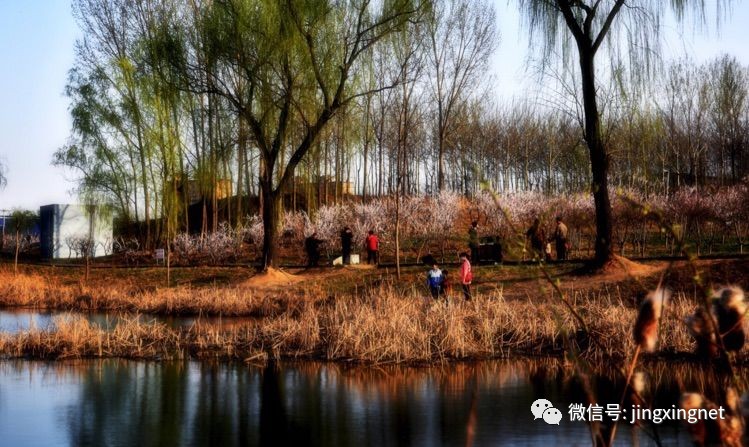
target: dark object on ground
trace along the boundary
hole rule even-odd
[[[501,240],[499,236],[490,236],[486,237],[482,237],[475,253],[471,253],[472,262],[478,265],[482,263],[501,263],[503,259],[503,252]]]

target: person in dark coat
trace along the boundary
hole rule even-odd
[[[556,246],[557,260],[567,260],[568,229],[562,220],[561,216],[556,217],[556,227],[552,238],[554,241]]]
[[[324,241],[317,237],[317,232],[315,232],[305,239],[305,250],[307,255],[308,263],[308,267],[317,267],[319,263],[320,258],[320,254],[319,252],[320,246]]]
[[[353,232],[347,225],[341,232],[340,236],[341,238],[342,256],[343,264],[348,266],[351,262],[351,256],[353,237]]]
[[[526,232],[526,236],[530,243],[532,251],[532,255],[541,259],[545,259],[546,257],[545,249],[546,239],[544,231],[540,223],[540,219],[536,218],[531,226]]]
[[[470,254],[474,262],[478,263],[479,259],[479,247],[480,243],[478,229],[478,221],[474,220],[468,232],[469,238],[469,244]]]

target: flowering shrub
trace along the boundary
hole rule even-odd
[[[443,237],[454,231],[455,223],[459,217],[460,212],[464,205],[464,199],[462,195],[452,192],[443,191],[435,198],[428,198],[425,200],[428,204],[424,207],[426,222],[424,222],[424,230],[439,237]]]
[[[245,220],[245,224],[244,226],[246,234],[251,242],[257,245],[263,244],[262,243],[264,235],[263,222],[259,215],[254,215],[252,216],[248,216]]]
[[[345,225],[351,226],[351,221],[353,213],[350,207],[346,207],[342,205],[336,205],[334,206],[324,206],[319,208],[312,219],[311,228],[317,232],[318,238],[339,244],[339,234]]]
[[[282,225],[282,234],[283,242],[290,244],[301,244],[305,237],[310,236],[314,231],[308,215],[304,212],[299,211],[297,212],[285,212],[283,216]]]
[[[470,200],[455,192],[443,192],[436,196],[402,197],[400,203],[400,233],[402,250],[419,253],[427,245],[444,248],[446,242],[464,240],[470,220],[478,220],[481,236],[498,235],[506,239],[522,235],[535,218],[539,218],[548,235],[553,231],[556,216],[562,216],[569,229],[568,237],[574,249],[592,250],[595,231],[595,214],[593,198],[590,194],[581,193],[548,197],[536,192],[519,192],[494,195],[483,191]],[[611,193],[614,240],[617,249],[622,252],[633,250],[644,253],[645,244],[661,231],[650,213],[657,212],[667,222],[680,225],[686,236],[698,241],[715,240],[730,234],[742,244],[746,243],[749,230],[749,185],[742,184],[709,192],[686,187],[670,195],[646,195],[634,190],[619,190]],[[396,203],[394,197],[381,197],[362,203],[338,204],[319,208],[311,217],[305,212],[285,212],[282,221],[282,241],[286,247],[301,247],[304,239],[316,231],[319,238],[327,240],[326,248],[340,250],[339,234],[345,225],[353,230],[355,247],[361,247],[369,230],[373,230],[380,235],[383,251],[394,251]],[[235,229],[223,224],[217,232],[203,237],[180,234],[175,238],[172,245],[175,253],[181,259],[197,258],[212,262],[221,262],[241,255],[242,241],[247,241],[258,247],[263,243],[262,217],[255,215],[246,218],[243,226]]]
[[[352,230],[354,233],[354,244],[363,244],[364,238],[368,231],[372,230],[379,234],[387,232],[392,219],[389,206],[391,201],[388,199],[381,199],[371,201],[367,203],[356,203],[353,207],[353,221]]]
[[[232,228],[229,224],[224,222],[220,224],[217,231],[202,235],[192,235],[185,233],[178,234],[172,241],[171,247],[173,256],[176,263],[201,261],[213,264],[222,263],[239,256],[243,241],[247,231],[244,227],[237,229]]]
[[[670,199],[665,210],[667,215],[675,222],[680,223],[688,228],[702,222],[719,219],[718,211],[712,196],[703,194],[695,188],[690,188],[679,189]]]

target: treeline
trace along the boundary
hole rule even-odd
[[[75,0],[73,9],[83,32],[66,92],[72,101],[73,132],[69,143],[55,154],[55,163],[79,171],[81,191],[91,200],[105,201],[116,207],[125,222],[145,222],[146,239],[163,238],[169,227],[189,228],[187,208],[195,197],[203,199],[202,232],[217,229],[220,199],[235,196],[223,208],[229,221],[238,221],[247,213],[245,197],[260,197],[260,203],[292,194],[291,206],[317,207],[357,192],[365,196],[389,194],[400,184],[407,193],[422,190],[425,179],[439,175],[430,171],[444,165],[451,144],[442,142],[442,152],[424,161],[422,145],[428,123],[446,140],[470,97],[471,87],[482,78],[495,41],[495,13],[486,2],[455,1],[433,2],[396,1],[370,4],[366,1],[298,3],[229,1],[201,2],[126,0]],[[427,116],[423,107],[427,96],[439,105],[437,114]]]
[[[635,86],[622,80],[625,74],[615,75],[601,94],[605,110],[602,116],[604,138],[611,157],[610,183],[615,187],[633,188],[645,192],[670,193],[684,186],[711,187],[734,185],[749,174],[749,68],[728,55],[724,55],[700,65],[686,59],[670,63],[652,85]],[[504,192],[529,190],[551,194],[585,191],[590,182],[590,166],[585,144],[581,137],[582,113],[574,107],[575,93],[548,100],[536,106],[529,102],[504,106],[477,104],[465,132],[456,132],[455,136],[462,144],[457,145],[452,162],[457,167],[449,184],[452,189],[470,194],[479,189],[481,180],[488,180],[495,191]],[[545,107],[550,103],[572,103],[573,107]]]
[[[284,208],[314,210],[359,195],[365,200],[373,196],[435,194],[443,189],[474,196],[487,184],[498,192],[531,191],[552,194],[586,191],[591,180],[588,150],[582,138],[581,112],[529,99],[497,105],[486,80],[488,63],[498,40],[495,12],[489,2],[464,0],[367,2],[361,1],[326,2],[127,0],[74,0],[74,12],[83,32],[67,88],[74,127],[69,143],[55,154],[55,163],[77,170],[85,197],[113,205],[125,222],[143,222],[146,244],[172,239],[174,234],[191,226],[189,206],[200,207],[201,232],[215,231],[222,220],[238,223],[261,207],[264,224],[277,228]],[[728,185],[749,174],[748,107],[749,71],[732,57],[724,56],[700,66],[686,60],[669,65],[655,85],[631,88],[612,75],[602,117],[604,137],[611,152],[611,184],[661,194],[683,185]],[[560,98],[556,103],[574,104],[574,98]]]
[[[412,196],[402,199],[400,205],[400,260],[413,263],[429,253],[444,261],[457,260],[457,254],[467,248],[470,223],[476,220],[480,239],[501,243],[505,260],[533,259],[534,254],[526,242],[526,231],[537,218],[545,235],[553,235],[558,215],[567,224],[570,259],[588,259],[594,251],[595,227],[594,203],[589,193],[551,195],[529,191],[497,195],[484,191],[470,198],[454,192],[444,191],[434,196]],[[682,249],[694,254],[744,253],[749,240],[749,182],[715,189],[708,194],[695,188],[681,188],[673,194],[646,194],[633,190],[620,190],[611,194],[614,252],[623,256],[647,256],[680,255]],[[385,264],[396,261],[395,222],[393,218],[397,204],[392,196],[375,197],[365,202],[350,202],[321,206],[313,216],[301,211],[285,210],[282,222],[282,260],[289,265],[303,264],[304,240],[312,234],[325,242],[323,246],[328,259],[341,254],[341,229],[348,226],[353,231],[354,253],[360,252],[369,230],[374,230],[380,238],[380,258]],[[253,216],[243,224],[234,226],[222,223],[217,231],[204,236],[181,233],[173,240],[174,262],[186,265],[236,262],[258,254],[263,237],[263,224],[257,216]],[[126,240],[118,239],[115,250],[127,256],[137,251],[137,244],[128,245]]]

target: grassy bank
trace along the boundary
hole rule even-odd
[[[507,302],[499,293],[482,295],[467,303],[457,299],[448,304],[426,300],[419,292],[401,293],[385,286],[345,298],[310,298],[297,301],[297,305],[284,311],[238,325],[196,324],[188,328],[174,329],[159,323],[145,323],[136,318],[126,319],[109,332],[79,317],[59,317],[54,329],[35,329],[15,334],[0,334],[0,355],[7,357],[56,358],[79,357],[178,358],[186,357],[232,359],[297,358],[363,362],[372,364],[395,363],[425,363],[444,360],[484,359],[525,355],[559,355],[573,347],[591,360],[624,359],[633,349],[631,330],[637,311],[616,301],[598,298],[579,307],[594,341],[580,336],[578,324],[560,303]],[[693,347],[683,319],[695,309],[690,300],[677,296],[668,306],[662,323],[660,345],[654,356],[686,355]],[[743,351],[738,358],[742,362],[746,356]]]
[[[122,269],[110,269],[98,272],[87,282],[82,281],[79,269],[35,266],[24,266],[17,275],[10,267],[0,265],[0,307],[20,307],[44,310],[66,310],[112,312],[134,312],[158,315],[209,315],[266,317],[296,311],[303,301],[318,301],[332,296],[339,297],[355,296],[360,292],[388,284],[401,293],[423,285],[424,267],[411,267],[403,269],[403,277],[399,282],[391,270],[385,269],[331,269],[293,270],[295,280],[293,284],[254,284],[254,271],[242,268],[203,268],[181,269],[171,287],[166,287],[164,270],[156,268]],[[504,282],[535,281],[540,277],[535,267],[493,268],[488,267],[476,270],[476,289],[481,292],[494,293],[502,288]],[[538,295],[537,285],[530,284],[530,289]]]
[[[572,276],[563,265],[551,273],[559,277],[575,311],[587,325],[588,337],[580,324],[535,267],[482,267],[476,270],[475,300],[465,303],[457,291],[448,303],[428,299],[423,284],[423,268],[406,269],[400,282],[383,270],[326,269],[300,272],[293,285],[267,284],[258,288],[248,269],[199,268],[181,271],[172,288],[161,286],[162,269],[119,269],[101,272],[84,284],[77,269],[24,267],[18,275],[0,266],[0,307],[24,307],[42,310],[92,311],[129,314],[250,316],[254,319],[213,324],[202,323],[186,328],[175,328],[133,317],[106,331],[82,318],[63,318],[51,329],[36,329],[16,334],[0,333],[0,356],[42,358],[90,357],[263,359],[268,358],[299,358],[372,363],[411,363],[524,356],[555,356],[578,351],[591,360],[623,360],[633,353],[632,329],[637,313],[637,296],[657,284],[662,270],[656,265],[642,270],[639,277],[621,273],[591,276]],[[696,309],[695,291],[688,268],[673,268],[664,280],[674,289],[674,297],[665,309],[655,356],[689,358],[694,345],[683,321]],[[722,283],[745,282],[746,263],[730,262],[702,264],[706,277],[717,278]],[[749,360],[745,348],[737,356],[738,363]]]
[[[135,312],[159,315],[217,315],[240,316],[264,316],[287,310],[289,294],[281,292],[271,298],[265,293],[258,293],[253,289],[241,286],[240,281],[217,280],[197,284],[188,283],[169,288],[156,286],[157,282],[145,275],[140,277],[136,275],[128,276],[118,272],[86,283],[73,279],[63,272],[36,270],[15,275],[4,267],[0,272],[0,307],[24,307],[47,310],[66,310],[120,312]]]

